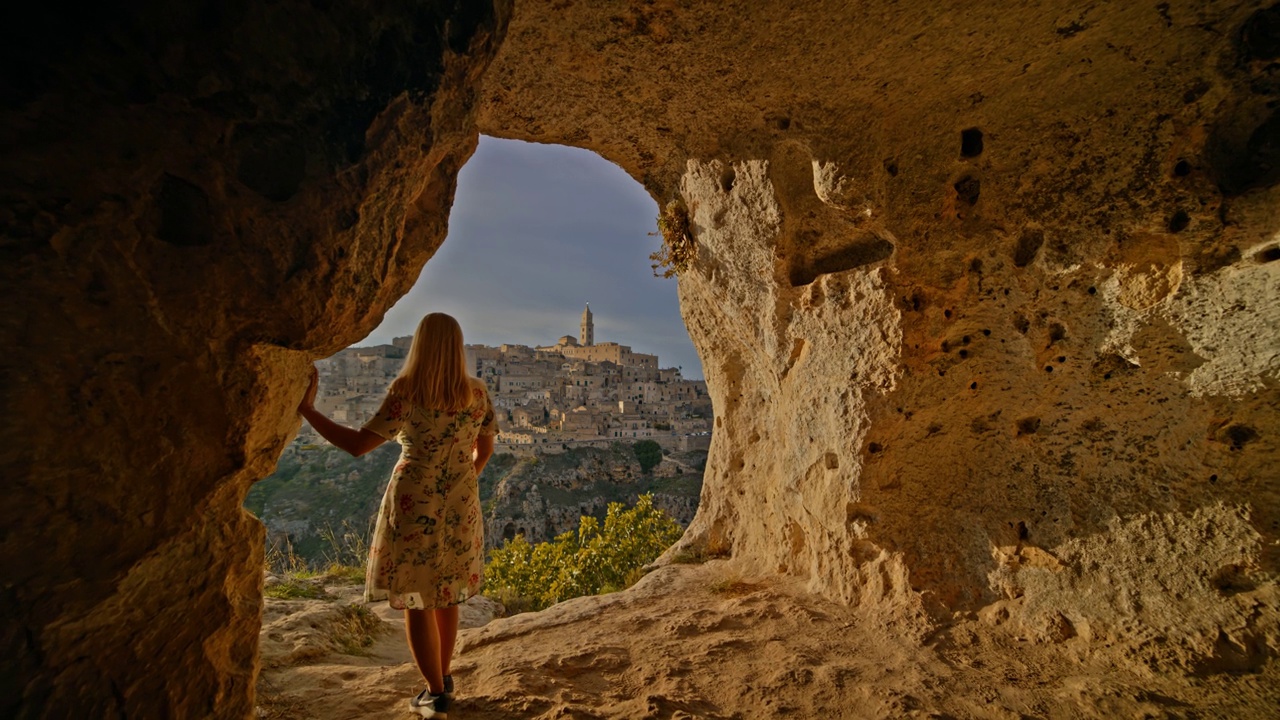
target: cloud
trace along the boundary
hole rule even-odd
[[[583,304],[590,302],[595,315],[597,340],[619,342],[641,352],[658,354],[663,366],[683,366],[686,377],[702,377],[701,368],[680,316],[675,281],[653,277],[648,256],[660,245],[655,237],[657,205],[639,185],[616,166],[593,153],[579,149],[482,137],[476,153],[461,171],[447,239],[423,271],[415,287],[385,315],[384,322],[361,344],[372,344],[412,333],[423,313],[445,311],[460,319],[468,342],[496,345],[505,342],[531,345],[552,343],[563,334],[577,335]]]

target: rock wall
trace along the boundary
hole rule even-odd
[[[705,452],[693,451],[666,456],[648,474],[644,474],[630,443],[616,443],[609,448],[577,448],[557,453],[491,461],[481,479],[481,497],[483,501],[486,550],[500,547],[520,534],[530,543],[549,542],[565,532],[577,532],[582,516],[593,516],[603,521],[611,503],[633,506],[641,494],[653,495],[653,505],[685,528],[696,513],[702,482],[699,466],[705,462]]]
[[[482,133],[589,147],[622,166],[663,202],[678,198],[687,207],[699,256],[679,280],[680,300],[716,405],[717,426],[698,516],[683,543],[723,547],[756,571],[804,576],[813,590],[926,627],[959,611],[1019,625],[1028,637],[1047,641],[1078,637],[1127,643],[1154,665],[1197,670],[1254,667],[1277,648],[1275,593],[1280,517],[1276,411],[1280,393],[1280,134],[1279,8],[1255,2],[1066,3],[859,2],[764,7],[744,2],[564,4],[549,12],[520,6],[485,85]]]
[[[457,170],[474,149],[473,88],[501,37],[510,6],[450,0],[432,3],[224,2],[77,5],[26,3],[4,8],[3,82],[0,86],[0,271],[4,488],[0,652],[5,658],[0,717],[246,717],[252,714],[261,606],[262,528],[241,506],[249,484],[268,473],[298,423],[295,410],[308,362],[362,338],[409,287],[444,235]]]

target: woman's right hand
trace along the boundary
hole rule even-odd
[[[300,414],[308,410],[313,410],[314,402],[318,389],[318,370],[313,366],[311,369],[309,384],[305,393],[298,407],[298,411]]]

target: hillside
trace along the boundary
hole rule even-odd
[[[603,517],[608,502],[632,503],[639,494],[653,492],[656,504],[672,515],[682,526],[688,524],[697,508],[706,453],[697,451],[666,456],[649,477],[643,474],[630,445],[619,443],[608,449],[582,448],[555,455],[520,458],[510,454],[494,455],[480,478],[480,494],[485,514],[486,544],[489,549],[520,531],[533,543],[577,527],[578,519],[583,513]],[[357,552],[370,533],[372,521],[400,449],[395,444],[387,444],[360,458],[353,458],[330,445],[294,445],[281,459],[274,473],[255,484],[246,497],[245,507],[256,515],[267,528],[269,557],[276,564],[287,564],[291,558],[314,565]]]

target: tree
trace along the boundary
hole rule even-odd
[[[579,529],[561,534],[552,541],[531,545],[521,535],[492,551],[486,568],[485,593],[501,600],[510,608],[515,605],[537,610],[570,598],[621,590],[638,580],[638,570],[652,561],[681,536],[681,527],[662,510],[653,506],[651,493],[639,497],[635,506],[628,509],[621,503],[609,503],[603,525],[595,517],[581,516]]]
[[[650,440],[642,440],[633,445],[634,452],[644,474],[648,474],[661,462],[663,455],[661,447],[657,442]]]

